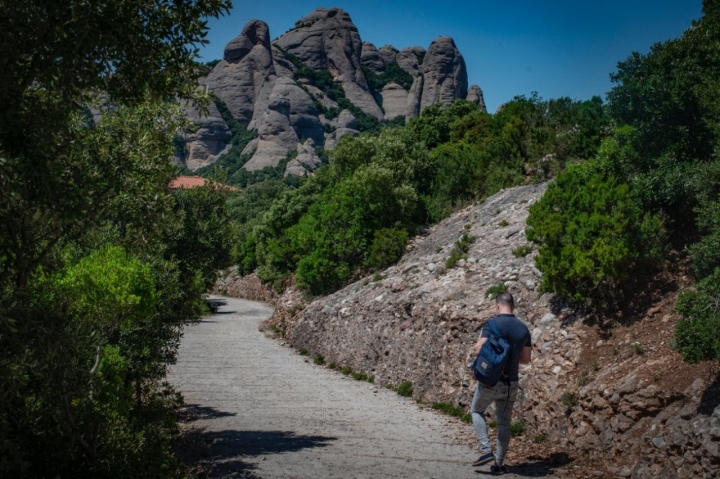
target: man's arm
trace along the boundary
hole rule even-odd
[[[473,347],[473,352],[474,356],[478,355],[482,346],[487,340],[487,338],[481,336]]]
[[[531,360],[532,347],[526,346],[525,346],[522,351],[519,359],[519,363],[522,364],[528,364],[532,361]]]

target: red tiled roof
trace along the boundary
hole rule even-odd
[[[171,181],[169,185],[170,189],[179,189],[181,188],[190,189],[204,186],[206,183],[206,179],[202,177],[198,176],[180,176],[175,179]]]
[[[211,182],[205,178],[198,176],[180,176],[170,182],[169,187],[171,190],[184,189],[191,189],[208,185],[212,185],[213,189],[220,189],[228,191],[238,192],[242,190],[235,187],[214,182]]]

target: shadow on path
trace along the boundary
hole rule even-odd
[[[179,414],[183,422],[191,422],[193,421],[209,419],[225,417],[232,417],[238,414],[218,410],[211,407],[201,406],[197,404],[187,404],[181,408]]]
[[[245,479],[260,479],[251,472],[257,469],[256,465],[245,462],[248,458],[297,451],[310,448],[324,447],[337,438],[318,436],[304,436],[285,431],[248,431],[226,430],[224,431],[197,431],[197,438],[207,446],[207,460],[203,461],[208,477],[220,477],[224,478],[241,477]]]
[[[230,478],[241,477],[245,479],[262,479],[253,473],[257,468],[255,465],[244,462],[237,455],[231,458],[225,457],[216,457],[213,448],[213,444],[209,443],[202,429],[189,429],[182,434],[175,446],[175,453],[180,460],[187,468],[187,472],[190,477],[206,478]]]
[[[545,477],[551,474],[557,470],[566,466],[573,461],[566,453],[555,453],[545,457],[537,456],[530,456],[526,462],[516,464],[507,466],[509,473],[524,477]],[[481,475],[495,476],[488,471],[476,471]]]
[[[278,454],[326,446],[337,438],[324,436],[298,435],[289,431],[244,431],[236,430],[208,431],[202,428],[193,427],[183,434],[175,450],[183,463],[189,466],[194,465],[199,468],[197,475],[212,478],[219,477],[226,478],[241,477],[245,479],[260,479],[252,472],[258,467],[245,461],[249,458],[272,454]],[[236,416],[236,413],[221,411],[215,408],[192,404],[188,404],[180,410],[182,421],[188,424],[197,421]]]
[[[289,431],[248,431],[227,430],[223,431],[202,431],[199,436],[207,443],[211,444],[212,455],[217,459],[222,460],[238,456],[251,457],[297,451],[310,448],[324,447],[336,439],[335,437],[299,435]]]

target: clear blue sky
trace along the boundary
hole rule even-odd
[[[616,69],[617,62],[626,58],[635,50],[645,54],[653,43],[677,37],[701,16],[702,0],[473,0],[453,1],[403,0],[399,1],[377,0],[336,0],[331,4],[322,4],[317,0],[259,0],[255,1],[235,1],[230,15],[210,22],[209,45],[200,53],[205,60],[221,58],[225,44],[238,34],[249,19],[261,19],[268,23],[273,39],[291,28],[296,21],[319,6],[342,8],[348,12],[358,28],[363,41],[370,41],[378,47],[389,43],[399,49],[416,44],[426,48],[436,36],[447,35],[453,37],[467,64],[469,83],[481,85],[490,112],[516,95],[528,95],[535,90],[545,99],[567,96],[577,100],[584,100],[596,95],[604,96],[611,86],[608,75]]]

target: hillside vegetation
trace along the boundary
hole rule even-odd
[[[284,281],[293,273],[300,288],[311,294],[325,294],[336,290],[360,275],[382,269],[400,258],[408,239],[424,227],[438,221],[463,204],[480,200],[503,188],[547,178],[555,174],[568,163],[593,157],[608,129],[605,110],[599,97],[580,103],[567,98],[545,101],[534,94],[531,98],[518,97],[504,105],[500,112],[492,116],[480,111],[477,105],[461,100],[444,110],[437,106],[427,108],[421,116],[403,127],[385,128],[380,132],[344,138],[330,154],[330,164],[296,187],[284,186],[279,180],[250,186],[231,206],[231,213],[237,220],[238,244],[236,258],[242,272],[249,273],[257,269],[261,278],[281,289]]]
[[[608,93],[608,109],[614,128],[612,135],[605,139],[598,153],[591,161],[570,167],[560,173],[541,201],[530,210],[528,237],[540,245],[537,266],[544,274],[544,289],[595,307],[617,308],[648,287],[648,277],[664,267],[666,255],[670,250],[688,257],[697,282],[697,289],[682,294],[676,307],[685,317],[677,326],[676,347],[687,360],[696,362],[720,357],[720,318],[718,314],[718,292],[720,288],[720,142],[720,108],[717,99],[720,92],[720,52],[717,41],[720,35],[720,1],[706,0],[703,4],[704,17],[677,39],[655,44],[647,55],[634,54],[618,64],[618,70],[611,77],[616,86]]]
[[[197,51],[186,46],[205,42],[206,17],[226,12],[229,1],[179,1],[155,6],[139,1],[50,2],[28,1],[3,4],[0,27],[3,34],[0,105],[0,321],[0,477],[149,478],[180,477],[186,474],[171,450],[179,431],[175,411],[183,399],[164,380],[167,367],[174,362],[183,326],[208,311],[201,296],[214,281],[217,269],[229,263],[230,237],[224,192],[207,188],[170,193],[168,183],[177,173],[167,160],[173,155],[173,135],[183,127],[178,104],[164,100],[175,97],[196,102]],[[86,105],[96,108],[113,103],[96,124]]]

